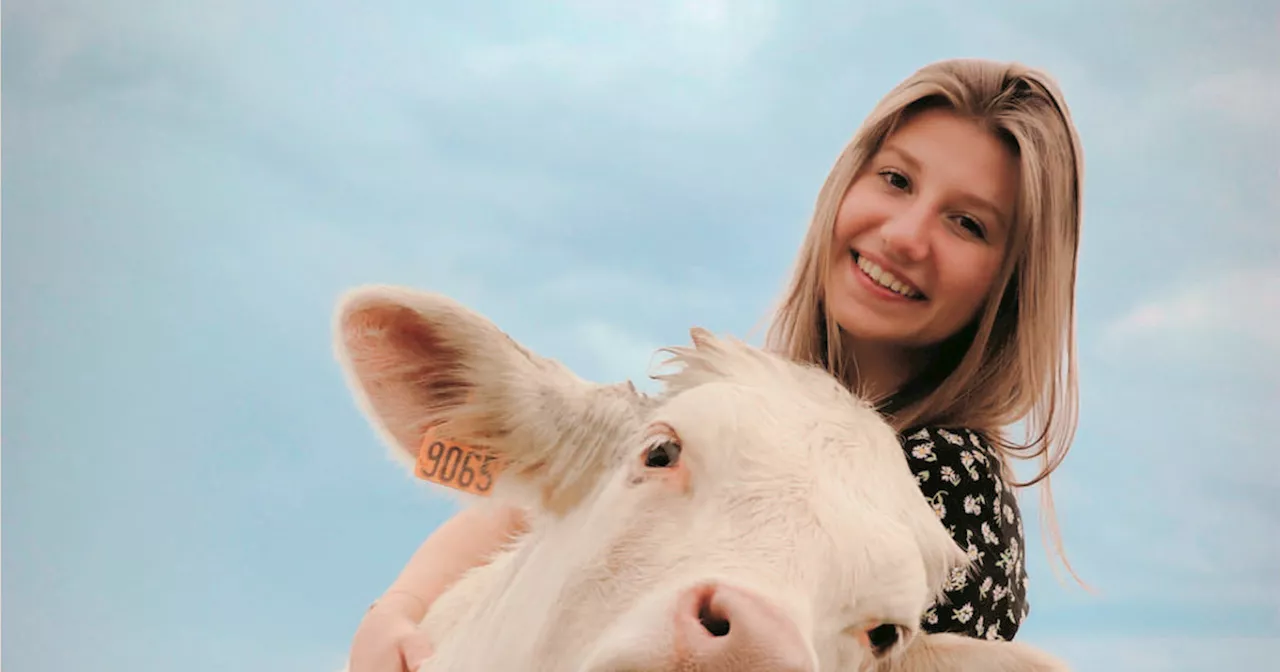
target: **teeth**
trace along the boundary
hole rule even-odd
[[[858,267],[878,284],[905,297],[912,298],[917,298],[921,296],[906,284],[873,262],[855,253],[855,259]]]

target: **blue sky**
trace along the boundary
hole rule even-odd
[[[839,150],[880,95],[920,65],[952,55],[1015,59],[1047,68],[1060,79],[1084,139],[1086,216],[1079,283],[1082,410],[1078,440],[1053,485],[1069,554],[1099,596],[1056,581],[1040,542],[1035,491],[1026,496],[1034,612],[1018,638],[1050,647],[1085,670],[1196,670],[1258,665],[1280,645],[1280,467],[1272,420],[1280,398],[1280,66],[1276,10],[1265,3],[1140,2],[903,4],[741,2],[567,3],[403,3],[24,0],[3,4],[3,265],[3,668],[16,672],[93,668],[106,671],[325,670],[340,664],[361,612],[451,508],[393,466],[347,395],[330,352],[330,313],[337,293],[360,282],[401,283],[448,293],[476,307],[522,341],[594,380],[642,379],[653,347],[684,342],[691,324],[743,336],[760,323],[784,282],[821,182]]]

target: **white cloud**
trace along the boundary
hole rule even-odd
[[[1126,353],[1133,347],[1180,356],[1192,355],[1200,349],[1244,346],[1262,349],[1254,354],[1280,355],[1280,268],[1255,268],[1216,273],[1211,269],[1199,269],[1196,276],[1210,275],[1210,280],[1188,285],[1167,295],[1139,305],[1109,325],[1104,334],[1105,342],[1123,348]]]
[[[1265,131],[1280,132],[1280,69],[1265,70],[1259,67],[1247,67],[1206,77],[1193,84],[1189,91],[1190,100],[1194,105],[1217,114],[1227,121]]]
[[[725,311],[739,312],[757,310],[750,302],[753,297],[745,296],[720,278],[696,268],[681,268],[678,273],[663,275],[629,271],[621,268],[597,265],[598,260],[582,254],[582,258],[575,258],[561,270],[533,285],[529,291],[540,299],[579,307],[596,302],[629,306],[631,310],[643,310],[646,316],[656,309],[666,316],[686,317],[696,320],[708,320]],[[712,327],[705,323],[684,325]],[[670,275],[678,275],[674,282]]]
[[[651,391],[656,389],[655,383],[647,377],[657,363],[659,345],[639,335],[611,323],[597,320],[586,320],[577,324],[574,329],[575,338],[591,358],[600,373],[597,382],[608,383],[630,380],[642,391]]]
[[[520,37],[511,41],[484,37],[457,42],[447,57],[459,66],[433,70],[431,83],[420,94],[428,100],[449,102],[463,99],[482,106],[484,100],[499,99],[505,107],[518,98],[528,110],[551,109],[558,118],[567,107],[595,120],[640,129],[682,133],[724,133],[725,127],[743,124],[741,98],[759,94],[749,85],[755,78],[751,65],[763,45],[773,36],[777,9],[771,0],[755,0],[743,3],[699,2],[670,2],[644,5],[642,9],[627,3],[575,3],[554,13],[545,26],[525,26]],[[572,138],[573,130],[550,130]]]
[[[1171,636],[1050,638],[1025,639],[1027,643],[1040,646],[1065,660],[1075,669],[1096,671],[1155,672],[1187,672],[1217,669],[1268,670],[1266,662],[1274,660],[1276,650],[1280,647],[1280,637],[1271,636],[1241,637],[1200,637],[1180,635]]]
[[[461,55],[466,69],[477,75],[496,77],[518,74],[523,77],[532,72],[555,76],[558,84],[595,85],[645,72],[716,79],[729,74],[744,63],[771,33],[777,10],[772,2],[762,0],[731,5],[720,0],[705,0],[646,4],[643,12],[625,3],[573,3],[573,22],[586,29],[558,30],[522,41],[483,43],[465,47]]]

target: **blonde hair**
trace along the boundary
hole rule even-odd
[[[1022,180],[1007,254],[983,310],[972,324],[939,346],[933,365],[891,399],[882,410],[898,431],[925,425],[963,426],[983,435],[1005,456],[1021,459],[1041,458],[1042,468],[1030,481],[1012,484],[1022,488],[1042,481],[1042,518],[1069,572],[1053,510],[1049,477],[1065,456],[1075,433],[1078,395],[1074,335],[1074,292],[1081,211],[1082,151],[1070,114],[1056,83],[1046,73],[1018,64],[975,59],[951,59],[920,68],[881,99],[837,159],[821,191],[790,282],[767,333],[768,346],[797,360],[822,365],[850,385],[849,358],[823,296],[836,214],[849,187],[886,138],[912,113],[939,106],[984,124],[1019,155]],[[1007,439],[1001,429],[1022,420],[1031,440],[1020,445]]]

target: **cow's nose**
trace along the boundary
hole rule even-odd
[[[683,666],[708,672],[737,670],[747,672],[816,672],[816,666],[811,652],[795,623],[778,607],[767,600],[746,590],[721,584],[704,584],[685,591],[678,602],[676,652]]]

